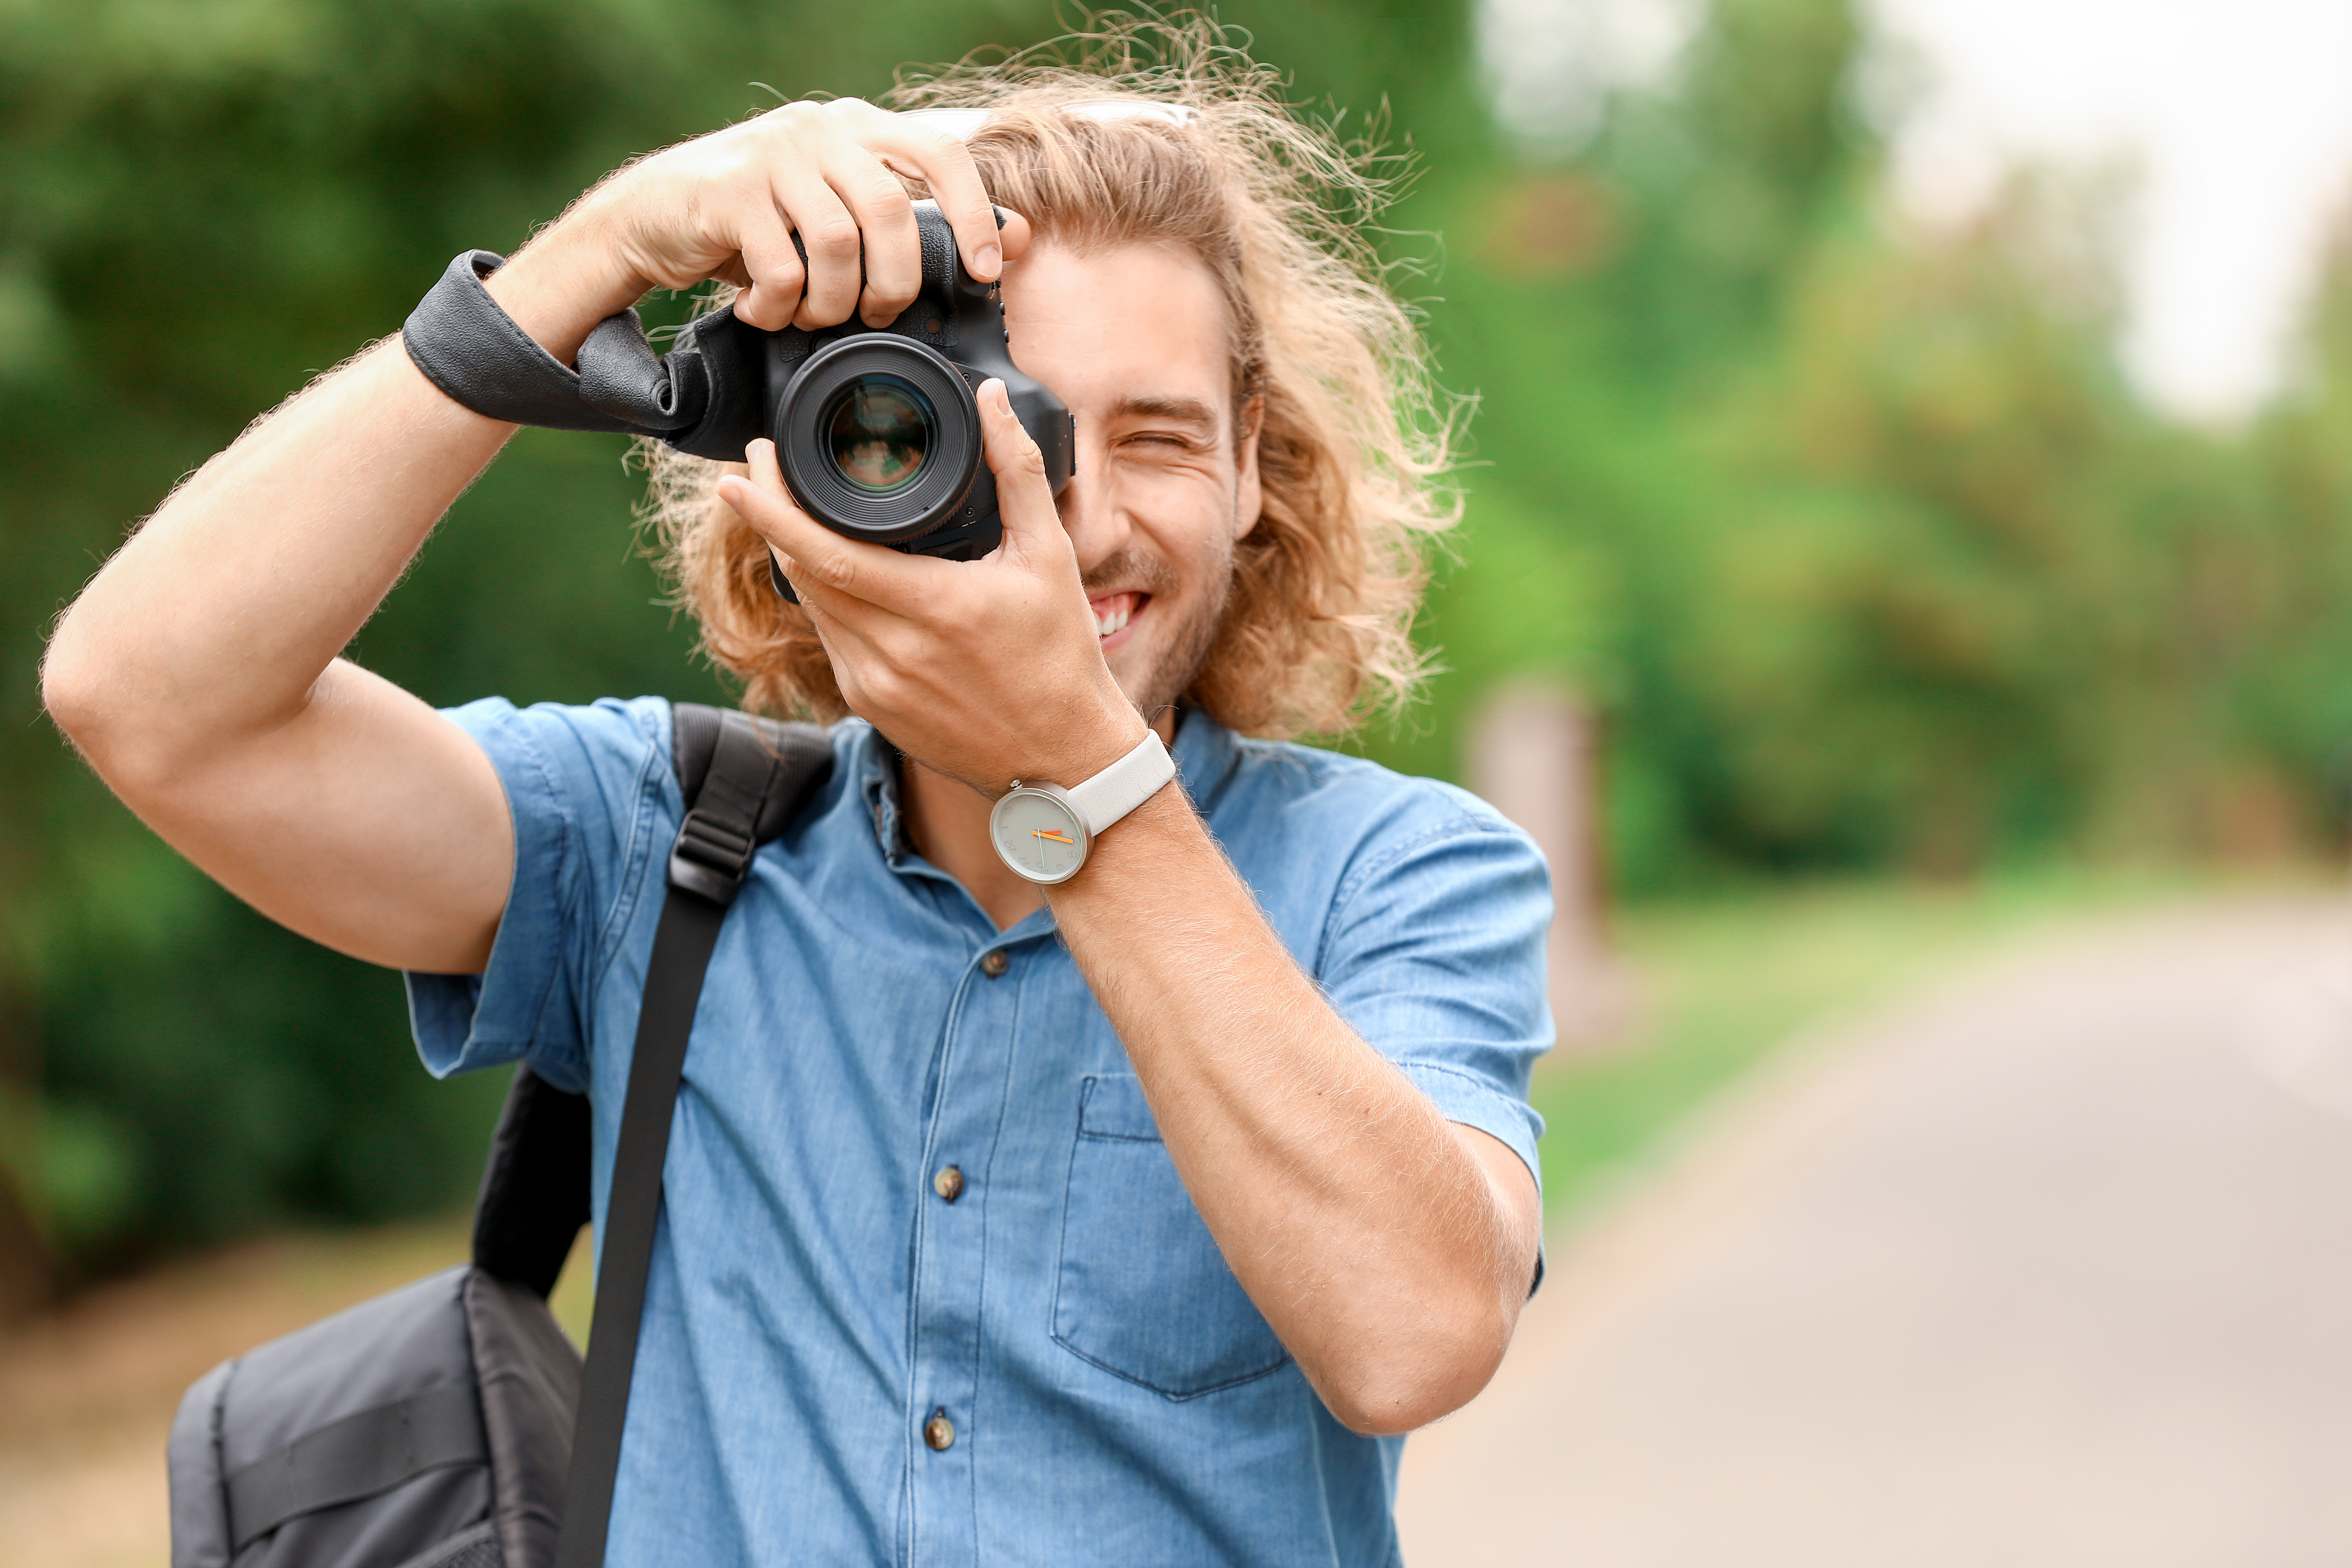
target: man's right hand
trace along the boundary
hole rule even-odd
[[[655,289],[688,289],[715,278],[742,288],[733,308],[747,323],[768,330],[823,328],[857,316],[870,327],[886,325],[917,297],[922,277],[919,233],[901,174],[924,182],[952,226],[968,271],[989,281],[1029,242],[1025,219],[1009,217],[1003,233],[967,148],[918,118],[889,113],[858,99],[795,103],[633,163],[602,183],[489,282],[493,295],[558,357],[569,361],[590,327]],[[805,265],[792,240],[797,232],[808,254]]]
[[[514,429],[450,403],[389,339],[277,409],[184,484],[99,574],[59,625],[43,674],[48,710],[126,803],[170,843],[262,912],[341,952],[397,967],[466,973],[486,963],[513,873],[511,826],[498,777],[478,745],[414,697],[339,658],[436,521]],[[920,247],[898,171],[926,181],[953,225],[969,270],[990,279],[1029,238],[1017,218],[1000,234],[971,161],[960,142],[858,101],[793,105],[640,161],[600,184],[489,279],[491,291],[522,327],[566,363],[593,326],[655,287],[685,288],[716,277],[744,286],[737,313],[761,328],[887,321],[918,292]],[[797,229],[809,249],[804,268],[790,239]]]
[[[579,216],[607,231],[635,285],[679,289],[716,276],[743,287],[735,310],[747,323],[765,329],[825,327],[846,320],[854,309],[869,327],[884,327],[917,297],[921,279],[920,247],[909,200],[894,170],[925,182],[955,231],[967,269],[982,282],[999,277],[1005,255],[992,209],[968,151],[960,140],[857,100],[789,104],[748,122],[662,152],[623,171],[583,201]],[[791,240],[796,231],[809,252],[804,268]]]

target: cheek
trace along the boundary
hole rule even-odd
[[[1192,585],[1192,579],[1204,567],[1220,569],[1232,553],[1235,519],[1232,476],[1213,476],[1192,471],[1131,469],[1118,477],[1116,502],[1150,542],[1153,551]]]

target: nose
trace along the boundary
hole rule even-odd
[[[1097,437],[1090,437],[1086,421],[1080,421],[1075,453],[1073,477],[1057,500],[1060,519],[1073,546],[1083,576],[1126,547],[1132,527],[1115,492],[1107,445]]]

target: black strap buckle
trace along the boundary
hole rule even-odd
[[[730,903],[748,872],[756,847],[750,825],[734,823],[699,805],[687,816],[674,842],[667,879],[674,886],[692,891],[722,905]]]
[[[730,904],[748,873],[758,847],[761,815],[786,763],[779,738],[768,735],[747,715],[730,712],[722,717],[706,777],[675,838],[667,873],[670,885],[723,906]]]

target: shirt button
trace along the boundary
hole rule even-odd
[[[955,1203],[965,1188],[965,1180],[959,1167],[950,1163],[938,1171],[932,1180],[932,1185],[938,1196],[950,1205]]]
[[[1005,973],[1009,965],[1009,961],[1005,952],[1002,949],[990,951],[981,961],[981,969],[991,979],[999,978]]]
[[[953,1444],[956,1435],[955,1426],[941,1409],[934,1411],[923,1426],[923,1436],[928,1446],[935,1451],[944,1452]]]

